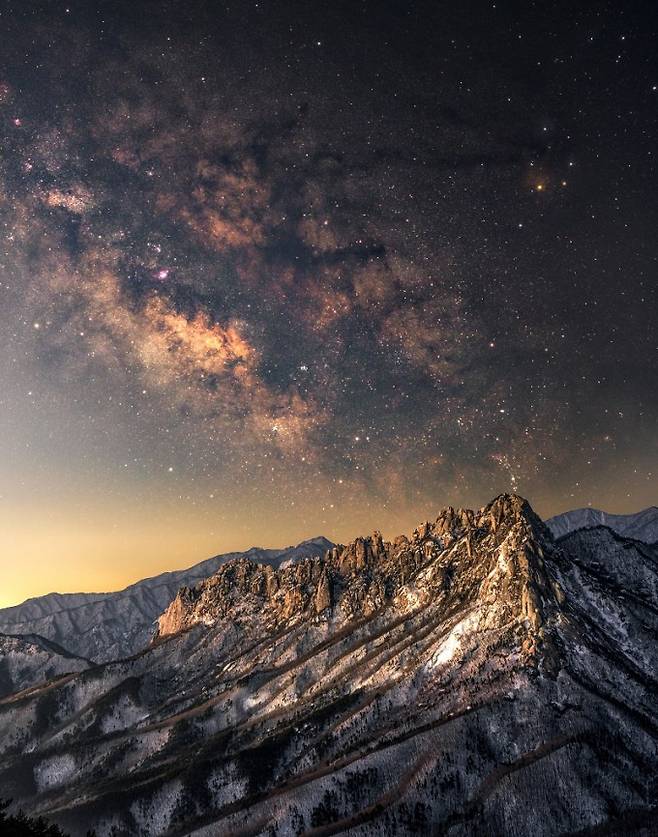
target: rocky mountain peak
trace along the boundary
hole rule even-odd
[[[185,585],[160,620],[159,640],[135,656],[80,671],[58,674],[55,680],[0,698],[0,786],[11,796],[80,835],[92,825],[98,834],[180,835],[329,833],[398,834],[538,834],[629,833],[628,822],[654,824],[657,696],[658,560],[655,546],[625,538],[602,526],[579,529],[556,543],[524,499],[504,494],[479,510],[447,508],[409,534],[386,541],[380,532],[281,564],[242,556],[222,564],[204,583]],[[42,655],[6,643],[7,691],[27,686]],[[578,804],[564,805],[565,787]]]
[[[486,624],[520,620],[528,630],[538,630],[543,623],[543,604],[556,596],[542,568],[543,551],[553,548],[551,535],[523,497],[503,494],[480,510],[444,508],[434,521],[421,524],[409,537],[403,535],[385,542],[380,531],[331,548],[321,557],[304,558],[278,569],[241,557],[222,566],[214,575],[194,587],[182,589],[158,621],[157,639],[199,624],[212,625],[227,617],[247,631],[279,630],[285,623],[322,619],[343,620],[367,618],[386,607],[408,614],[434,600],[444,600],[446,609],[477,608]]]
[[[153,636],[153,625],[183,587],[191,588],[214,574],[221,565],[246,555],[253,563],[275,566],[285,566],[304,558],[323,555],[334,544],[323,536],[317,536],[293,546],[271,549],[252,547],[245,553],[229,553],[217,555],[185,569],[170,571],[134,583],[122,590],[111,593],[51,594],[29,600],[19,605],[0,610],[0,631],[10,634],[36,634],[67,647],[69,651],[95,662],[131,656],[146,647]],[[176,608],[182,608],[183,599],[177,602]]]

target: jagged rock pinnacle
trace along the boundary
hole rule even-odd
[[[410,539],[403,535],[386,542],[379,531],[344,546],[331,548],[322,558],[305,559],[278,570],[241,558],[220,568],[216,574],[193,589],[183,588],[159,620],[157,635],[158,639],[200,623],[208,625],[228,616],[239,622],[258,622],[262,630],[279,628],[284,622],[310,619],[328,611],[336,611],[343,618],[365,617],[389,605],[404,610],[404,600],[412,598],[424,602],[434,598],[462,596],[466,600],[479,598],[495,607],[495,616],[488,614],[488,619],[514,618],[516,611],[535,630],[542,624],[540,596],[548,597],[548,585],[535,563],[552,537],[525,499],[516,495],[502,494],[480,510],[444,508],[433,522],[426,522],[414,530]]]
[[[160,620],[159,640],[139,654],[0,700],[0,785],[39,813],[55,811],[78,834],[92,822],[100,833],[182,834],[332,833],[397,834],[572,834],[606,822],[612,798],[618,826],[627,808],[655,818],[654,793],[658,588],[654,547],[621,538],[608,529],[585,529],[556,544],[523,497],[503,494],[479,510],[447,508],[411,533],[386,542],[379,532],[277,569],[244,558],[226,563],[204,583],[183,588]],[[565,786],[578,802],[576,814],[562,802]]]

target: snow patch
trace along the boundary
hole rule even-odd
[[[430,671],[449,662],[462,650],[462,637],[476,627],[478,620],[478,615],[475,613],[466,617],[456,624],[449,633],[442,641],[437,651],[428,661],[425,666],[425,671]]]
[[[34,774],[35,781],[40,792],[62,784],[70,780],[76,774],[76,768],[75,761],[72,755],[67,754],[52,757],[42,762],[34,768]]]

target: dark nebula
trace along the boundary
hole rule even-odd
[[[55,556],[98,569],[122,537],[177,564],[262,538],[266,547],[320,532],[344,540],[374,525],[398,531],[449,503],[477,506],[504,489],[522,492],[543,514],[590,503],[622,512],[655,502],[658,401],[656,148],[658,91],[655,9],[651,3],[395,3],[23,2],[0,5],[0,168],[1,504],[7,554],[29,556],[49,543]],[[171,549],[154,540],[170,515],[177,529]],[[86,526],[99,540],[70,545]],[[119,565],[115,578],[144,573]]]

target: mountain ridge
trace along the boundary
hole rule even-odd
[[[49,640],[36,634],[16,635],[0,633],[0,700],[9,695],[15,694],[56,677],[89,668],[93,665],[90,661],[72,654],[68,650]]]
[[[547,519],[546,524],[556,538],[578,529],[595,526],[606,526],[621,535],[627,536],[646,543],[658,543],[658,506],[650,506],[638,512],[627,514],[613,514],[597,509],[588,507],[571,510]]]
[[[172,576],[183,575],[191,571],[221,559],[232,560],[231,556],[247,556],[258,553],[271,553],[273,557],[286,553],[304,546],[316,544],[320,546],[324,543],[329,544],[329,548],[334,544],[323,536],[317,536],[302,541],[296,545],[292,545],[280,548],[269,548],[253,546],[243,551],[220,553],[181,569],[166,570],[159,573],[141,578],[118,590],[102,591],[73,591],[69,592],[53,591],[37,596],[31,596],[21,602],[0,609],[0,614],[19,609],[36,602],[40,603],[57,599],[68,599],[68,597],[90,597],[94,600],[100,600],[120,593],[124,593],[139,585]],[[71,609],[63,606],[54,611],[49,609],[50,613]]]
[[[113,824],[133,834],[174,834],[258,833],[272,799],[285,800],[274,833],[328,828],[361,823],[359,811],[370,811],[376,833],[409,833],[395,804],[409,792],[415,800],[428,769],[453,792],[423,792],[422,815],[457,826],[471,817],[453,807],[460,797],[447,760],[436,757],[447,745],[457,766],[469,755],[477,774],[483,757],[462,741],[479,740],[477,717],[494,709],[502,718],[521,710],[542,682],[553,683],[560,672],[560,647],[556,621],[564,592],[552,563],[552,536],[524,500],[506,494],[479,511],[448,509],[407,536],[384,542],[379,533],[277,571],[241,558],[220,569],[191,596],[181,595],[181,617],[136,659],[107,664],[57,686],[46,695],[0,704],[0,729],[47,698],[58,719],[54,733],[12,741],[4,755],[8,762],[0,781],[9,781],[29,753],[35,807],[75,831],[91,823],[104,835]],[[579,725],[564,742],[550,729],[548,755],[573,745],[584,735]],[[394,818],[383,829],[377,799],[389,793]],[[121,752],[133,767],[104,778],[102,764],[115,763]],[[487,748],[518,746],[495,733]],[[450,730],[466,724],[455,750]],[[18,798],[26,792],[15,779],[11,788]],[[317,602],[328,576],[330,595]],[[354,784],[349,777],[372,775],[376,778]],[[410,764],[401,779],[397,761]],[[441,796],[454,800],[441,809]]]
[[[161,618],[157,639],[132,658],[106,663],[0,700],[0,783],[13,798],[81,837],[92,826],[101,837],[117,834],[144,837],[213,837],[217,834],[384,835],[431,833],[454,837],[595,834],[637,821],[639,830],[658,823],[656,765],[658,761],[658,561],[654,547],[625,538],[604,527],[578,529],[558,543],[524,498],[503,494],[479,510],[447,508],[412,532],[385,542],[378,532],[277,569],[242,557],[219,567],[213,576],[179,592]]]
[[[253,593],[260,594],[258,608],[287,586],[281,605],[283,619],[311,606],[318,615],[336,603],[352,609],[361,605],[367,612],[381,605],[386,597],[392,593],[385,588],[412,576],[420,565],[417,546],[431,536],[437,536],[444,547],[454,542],[485,516],[489,515],[495,529],[498,519],[512,513],[521,518],[539,539],[551,537],[543,522],[532,510],[527,501],[512,495],[503,495],[477,512],[460,508],[446,507],[434,522],[427,521],[415,529],[410,538],[401,534],[392,541],[385,541],[378,530],[370,536],[358,537],[348,546],[336,545],[322,557],[296,563],[294,567],[281,571],[259,566],[242,558],[227,563],[212,576],[191,589],[184,587],[160,618],[157,638],[200,621],[208,623],[208,608],[221,607],[223,597],[228,597],[230,601]],[[367,589],[355,592],[355,588],[338,589],[355,569],[371,575]],[[201,612],[197,619],[183,615],[187,607],[200,608]],[[376,572],[383,567],[387,570],[378,577]],[[414,551],[414,559],[409,559],[409,550]],[[302,591],[305,584],[310,589]]]
[[[279,549],[263,549],[252,547],[244,553],[229,553],[218,555],[181,570],[172,570],[137,581],[119,591],[108,593],[54,593],[28,599],[24,603],[0,610],[0,630],[12,633],[35,633],[46,637],[68,648],[71,652],[98,662],[133,654],[149,643],[155,621],[184,584],[197,581],[212,574],[221,564],[243,555],[256,555],[267,564],[294,559],[301,556],[322,551],[333,544],[324,537],[319,536],[302,542],[296,546]]]

